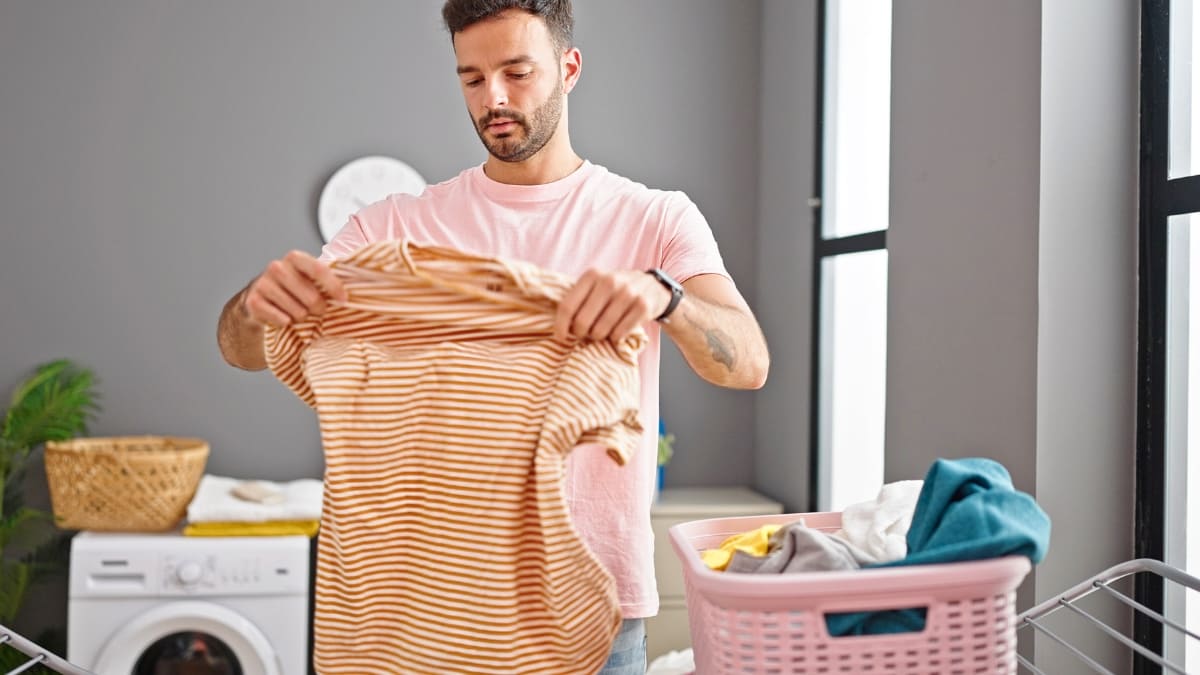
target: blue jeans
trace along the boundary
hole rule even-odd
[[[623,621],[618,633],[614,640],[609,658],[598,675],[644,675],[647,667],[645,619],[628,619]]]

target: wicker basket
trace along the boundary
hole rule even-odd
[[[185,514],[203,473],[209,451],[209,445],[201,439],[152,436],[133,437],[83,438],[45,444],[45,465],[52,507],[57,525],[62,528],[103,531],[156,532],[170,530],[178,524]]]

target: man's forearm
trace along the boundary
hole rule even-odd
[[[716,385],[741,389],[756,389],[762,387],[765,382],[769,365],[769,357],[765,340],[753,316],[741,308],[717,304],[690,295],[686,297],[664,327],[665,332],[676,342],[688,363],[702,378]]]
[[[261,324],[251,319],[244,307],[243,300],[247,289],[243,289],[226,303],[220,317],[218,327],[218,343],[222,356],[230,365],[247,370],[261,370],[267,367],[265,352],[263,344],[263,328]]]

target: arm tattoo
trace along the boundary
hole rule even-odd
[[[712,354],[713,360],[725,366],[731,373],[735,367],[736,356],[732,341],[726,333],[716,328],[706,329],[698,322],[689,317],[688,321],[696,328],[703,331]]]
[[[728,337],[722,332],[716,329],[705,331],[709,346],[712,350],[712,355],[714,360],[722,364],[731,372],[734,370],[735,355],[732,346],[726,346],[725,342],[728,341]]]

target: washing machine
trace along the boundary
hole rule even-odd
[[[101,675],[305,675],[308,671],[310,539],[303,536],[265,537],[186,537],[179,534],[124,534],[81,532],[73,538],[71,548],[68,614],[68,660]]]

